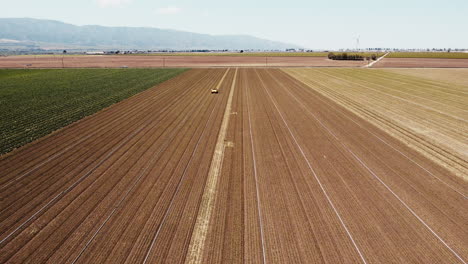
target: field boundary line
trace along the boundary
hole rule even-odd
[[[271,101],[274,105],[281,118],[289,132],[294,141],[299,149],[307,164],[309,168],[313,174],[320,187],[326,198],[329,203],[334,211],[343,227],[359,255],[364,264],[368,264],[367,263],[362,253],[346,225],[340,214],[328,195],[323,185],[317,175],[301,146],[298,142],[295,136],[278,107],[276,103],[271,95],[266,88],[263,80],[256,70],[255,71],[261,82],[263,88],[267,93]]]
[[[200,206],[200,208],[192,235],[191,240],[186,258],[185,263],[202,263],[203,252],[212,214],[214,204],[216,199],[218,180],[220,176],[224,158],[225,142],[231,111],[232,100],[236,83],[238,68],[236,68],[223,118],[223,119],[211,163],[205,188]],[[223,82],[225,77],[230,69],[228,69],[218,85],[218,89]]]
[[[342,145],[360,164],[370,172],[372,176],[378,180],[389,192],[403,204],[406,209],[422,223],[433,235],[463,263],[466,264],[466,263],[444,240],[420,217],[390,188],[372,169],[368,167],[366,163],[365,163],[342,141],[314,114],[302,103],[304,102],[299,101],[296,96],[295,96],[286,89],[290,95],[294,97],[297,102],[301,104],[301,107],[307,111],[314,119],[318,121],[320,125]]]

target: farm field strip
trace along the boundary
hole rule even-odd
[[[266,87],[267,87],[261,76],[260,76],[257,71],[257,75],[261,83],[262,88],[264,89],[267,95],[274,106],[285,126],[290,135],[300,152],[303,158],[306,162],[308,167],[312,173],[320,188],[327,200],[329,205],[331,206],[338,219],[353,245],[363,263],[368,263],[364,257],[362,252],[356,243],[352,235],[340,214],[338,210],[331,199],[324,186],[322,182],[319,178],[310,161],[307,157],[301,145],[298,141],[290,126],[283,115],[274,99],[271,94]]]
[[[257,164],[255,156],[255,147],[253,137],[251,112],[250,111],[249,102],[250,104],[249,90],[246,93],[246,103],[247,107],[248,123],[250,139],[250,147],[254,172],[255,188],[255,194],[257,210],[257,214],[260,232],[261,250],[261,254],[263,263],[266,263],[266,256],[264,228],[263,220],[262,219],[263,217],[260,198],[259,189],[258,185],[259,185],[258,175]]]
[[[336,79],[331,73],[322,74],[323,70],[286,70],[291,74],[326,96],[340,103],[362,117],[368,118],[375,124],[381,127],[404,142],[414,147],[424,154],[463,178],[468,168],[465,151],[467,142],[465,137],[466,131],[466,122],[456,119],[452,119],[447,115],[444,119],[436,112],[427,111],[416,105],[414,106],[404,101],[398,104],[394,101],[382,96],[377,96],[374,88],[361,85],[357,86],[342,78],[342,71],[335,71]],[[405,89],[397,86],[393,86],[397,89]],[[458,113],[451,111],[451,115]],[[465,115],[458,114],[460,118]]]
[[[296,97],[290,91],[286,90],[295,100],[305,110],[338,142],[340,142],[344,149],[349,152],[352,156],[376,178],[380,183],[384,185],[387,190],[393,194],[416,218],[442,243],[461,261],[465,261],[457,254],[455,250],[448,245],[426,222],[393,190],[389,186],[388,184],[384,182],[368,164],[364,161],[340,138],[336,134],[332,132],[328,126],[327,126],[312,112]],[[283,120],[287,126],[287,122],[283,119]],[[271,96],[270,94],[270,99],[274,100]],[[275,79],[273,75],[270,76]],[[277,108],[280,113],[282,112]],[[364,263],[366,261],[363,259]],[[288,130],[290,130],[288,126]],[[300,152],[304,153],[303,151]]]
[[[376,109],[382,113],[386,113],[389,112],[390,116],[394,116],[396,119],[400,119],[400,123],[413,123],[416,128],[424,129],[424,127],[429,127],[437,129],[433,132],[440,131],[444,135],[448,134],[463,140],[462,131],[464,122],[459,120],[451,120],[438,115],[438,113],[432,113],[419,108],[418,106],[405,105],[406,102],[398,103],[392,100],[396,107],[389,108],[382,104],[378,105],[379,101],[384,97],[376,95],[371,95],[375,93],[372,91],[367,92],[365,88],[357,92],[353,93],[350,91],[343,91],[342,93],[352,98],[353,96],[362,103],[366,100],[373,100]],[[434,120],[425,120],[418,117],[425,115],[424,116],[432,115]],[[459,142],[455,142],[454,147],[460,144]],[[417,123],[421,123],[419,127]],[[366,96],[368,92],[370,95]]]
[[[436,179],[444,184],[465,199],[467,197],[468,189],[460,187],[465,186],[463,179],[456,177],[449,177],[446,171],[434,165],[418,156],[409,147],[402,145],[396,140],[387,134],[379,133],[374,128],[366,126],[359,120],[361,118],[355,118],[351,115],[347,115],[345,109],[340,110],[337,106],[332,104],[328,101],[323,99],[319,102],[337,111],[340,111],[340,117],[352,122],[354,124],[358,126],[359,128],[364,130],[378,140],[396,152],[390,153],[389,156],[396,157],[392,154],[399,154],[408,161],[417,166]]]
[[[202,254],[204,247],[212,213],[213,205],[215,201],[220,173],[222,169],[222,163],[224,155],[225,143],[227,130],[231,113],[232,98],[234,93],[238,70],[236,67],[232,84],[223,118],[214,153],[211,163],[207,181],[200,206],[201,207],[198,214],[197,219],[192,236],[186,261],[190,263],[201,263]],[[226,76],[230,69],[228,69],[218,85],[216,89],[220,87]]]
[[[459,105],[455,106],[461,109],[467,109],[460,97],[468,94],[468,89],[463,85],[459,85],[451,83],[428,79],[422,76],[414,76],[402,74],[398,74],[399,70],[390,70],[374,69],[368,72],[361,72],[358,76],[356,72],[351,73],[352,76],[357,77],[362,77],[359,79],[381,83],[386,83],[387,85],[386,89],[404,92],[412,96],[415,96],[439,103],[443,103],[448,106],[453,106],[454,102]],[[425,69],[424,71],[429,78],[430,76],[431,69]],[[448,69],[436,69],[438,70],[447,72],[455,71],[456,69],[446,70]],[[412,69],[405,69],[409,72],[412,72]],[[387,72],[395,73],[389,76]],[[462,78],[459,74],[457,78]],[[461,69],[458,69],[461,73]]]
[[[353,116],[348,114],[345,109],[339,109],[336,105],[332,104],[328,101],[319,98],[320,105],[321,103],[332,109],[336,110],[340,117],[345,119],[351,122],[370,135],[375,138],[380,142],[391,148],[395,152],[391,152],[391,155],[396,154],[400,155],[436,179],[461,196],[465,198],[467,197],[468,189],[460,189],[460,186],[463,186],[463,180],[458,178],[449,178],[444,175],[445,171],[441,172],[426,162],[421,162],[420,158],[412,154],[408,147],[403,148],[399,142],[395,142],[395,138],[389,138],[389,136],[381,133],[376,133],[375,129],[369,128],[363,125],[363,123],[357,118],[353,118]]]
[[[413,89],[406,89],[401,87],[395,86],[396,82],[395,78],[388,78],[385,74],[379,75],[379,71],[372,70],[371,74],[365,73],[358,75],[356,73],[343,71],[344,75],[342,79],[350,81],[352,83],[358,81],[364,84],[376,86],[380,88],[379,91],[383,94],[391,96],[399,99],[402,98],[412,98],[414,101],[406,100],[410,103],[422,105],[423,108],[430,108],[435,111],[443,113],[447,115],[460,115],[453,118],[465,121],[464,115],[468,111],[468,107],[462,103],[463,101],[459,99],[459,95],[468,95],[468,89],[465,93],[462,88],[455,90],[452,94],[447,92],[439,92],[437,87],[429,91],[419,91],[419,88],[423,90],[427,87],[416,82],[412,83]],[[397,81],[402,85],[408,85],[409,83]],[[352,79],[354,76],[355,80]],[[440,89],[440,84],[438,88]]]
[[[226,144],[218,186],[218,190],[213,209],[213,213],[206,239],[204,252],[199,256],[202,263],[221,263],[225,262],[234,263],[265,263],[265,253],[264,230],[261,215],[260,203],[258,195],[258,182],[256,161],[253,156],[254,146],[250,145],[252,138],[249,105],[245,103],[248,98],[246,92],[248,81],[245,70],[239,68],[232,104],[232,111],[226,137]]]
[[[259,57],[255,56],[149,56],[127,55],[107,55],[103,56],[64,56],[64,64],[62,64],[62,55],[56,58],[52,57],[32,57],[22,56],[0,57],[0,68],[16,69],[32,69],[37,68],[44,69],[49,68],[53,69],[62,68],[120,68],[124,67],[135,68],[196,67],[272,67],[276,66],[291,67],[361,67],[367,63],[364,61],[346,61],[330,60],[325,56],[321,57],[309,56],[300,57],[296,56],[263,56]]]
[[[322,70],[229,68],[225,69],[193,69],[69,126],[45,138],[16,150],[0,160],[0,170],[8,172],[0,177],[0,263],[42,262],[57,263],[303,263],[465,263],[468,258],[468,243],[466,199],[468,191],[467,182],[382,129],[366,117],[386,119],[347,98],[333,89],[353,89],[365,93],[367,85],[383,91],[375,100],[388,94],[403,96],[412,91],[403,87],[405,93],[398,93],[399,82],[415,82],[414,77],[389,82],[389,88],[382,87],[391,76],[366,69],[354,75],[351,69]],[[446,85],[444,99],[433,98],[434,102],[451,104],[455,90]],[[426,98],[423,92],[436,88],[438,82],[428,81],[433,87],[416,86],[417,97]],[[219,94],[211,94],[210,89],[219,87]],[[335,74],[340,78],[329,80]]]
[[[464,148],[462,144],[467,144],[468,141],[464,140],[464,129],[468,124],[468,122],[462,117],[465,115],[458,110],[449,112],[448,114],[448,107],[444,107],[447,111],[442,111],[426,104],[415,102],[415,100],[409,100],[400,96],[396,96],[382,91],[385,86],[378,84],[371,83],[369,85],[365,85],[352,80],[348,80],[325,73],[326,76],[342,81],[351,85],[357,90],[359,94],[363,95],[362,98],[367,100],[372,99],[377,101],[381,98],[394,98],[403,102],[393,101],[394,105],[398,105],[399,107],[392,110],[397,110],[393,116],[404,115],[412,117],[415,116],[421,124],[423,130],[424,127],[437,128],[436,133],[442,131],[439,137],[447,141],[447,145],[454,146],[459,149],[463,149]],[[431,116],[430,120],[426,120],[423,118],[419,118],[422,116]],[[400,122],[411,122],[411,119],[404,119]],[[446,136],[450,136],[458,140],[456,142],[451,138],[446,138]],[[380,111],[388,111],[386,108],[382,107]],[[356,89],[356,86],[362,87],[362,89]],[[348,95],[352,96],[352,93],[348,91]],[[375,109],[379,107],[376,103]],[[370,83],[368,82],[364,81],[364,83]]]
[[[459,203],[464,201],[463,198],[458,198],[454,197],[455,198],[454,202]],[[278,95],[274,96],[275,100],[277,97],[279,101],[280,98],[287,98],[287,96],[283,95],[283,96],[276,94]],[[455,216],[459,213],[455,211],[453,213],[452,211],[452,216]],[[385,172],[382,172],[382,165],[380,165],[379,172],[384,173],[385,173]],[[291,106],[288,108],[283,108],[283,111],[287,111],[284,109],[289,109],[293,107]],[[440,223],[438,223],[439,226],[436,227],[440,230],[441,226],[440,225]],[[299,113],[302,111],[296,110],[295,113]],[[386,172],[386,175],[386,176],[388,180],[388,173],[390,172]],[[456,245],[457,246],[461,244],[456,243],[452,243]],[[270,83],[269,86],[270,87],[274,86]],[[433,186],[432,188],[438,188],[437,186]],[[303,139],[306,137],[302,136],[301,139]],[[399,189],[403,188],[400,186],[398,186]],[[275,81],[275,83],[278,83],[278,81]],[[287,87],[291,87],[289,84]],[[367,196],[370,197],[375,197],[373,196]],[[396,176],[397,176],[397,174],[393,174]],[[459,239],[463,237],[462,235]],[[427,212],[424,213],[427,215]],[[442,223],[445,223],[443,220]],[[358,166],[362,166],[361,164]],[[405,192],[405,196],[407,195]],[[413,199],[416,197],[412,197]],[[327,155],[326,155],[327,157],[329,156]],[[394,187],[391,188],[394,189]],[[428,193],[431,194],[431,192]],[[397,203],[399,202],[397,201],[396,201]],[[300,97],[303,98],[305,97]],[[368,156],[367,154],[366,157]],[[278,76],[277,74],[276,76]],[[293,114],[292,116],[294,116]],[[333,124],[332,122],[331,124]],[[401,185],[400,183],[399,185]],[[338,188],[337,186],[336,188]],[[451,196],[453,197],[453,195]],[[423,199],[422,201],[424,201]],[[459,206],[461,206],[460,204]],[[380,221],[382,221],[381,219]],[[460,250],[459,248],[458,250]],[[287,120],[287,117],[286,118]],[[446,190],[445,191],[446,193]],[[420,208],[420,205],[419,206]],[[355,217],[356,219],[356,216]],[[463,250],[462,251],[463,253]]]
[[[410,105],[416,106],[410,109],[423,108],[427,110],[435,112],[443,116],[444,120],[448,117],[467,123],[466,119],[464,117],[465,114],[459,112],[460,110],[464,112],[468,110],[458,108],[459,110],[450,109],[452,106],[448,103],[454,103],[452,102],[445,102],[444,107],[437,107],[433,105],[430,105],[427,101],[434,102],[438,104],[443,104],[440,102],[436,102],[432,100],[418,96],[412,94],[407,92],[397,90],[391,87],[387,83],[387,86],[381,84],[360,79],[346,78],[346,71],[342,72],[343,75],[337,76],[332,75],[324,71],[320,71],[319,73],[324,75],[324,77],[334,78],[343,82],[343,83],[347,82],[350,85],[362,87],[361,91],[363,89],[372,91],[368,97],[375,96],[376,98],[381,97],[380,94],[386,97],[396,98],[394,99],[400,100]],[[417,99],[409,100],[405,98],[417,97]],[[374,75],[374,76],[367,79],[375,79]],[[426,100],[418,102],[418,99]],[[463,104],[459,106],[466,108]]]
[[[423,148],[427,148],[426,150],[430,151],[432,155],[436,155],[437,156],[443,154],[443,156],[439,156],[442,160],[446,159],[450,162],[454,162],[452,156],[453,154],[443,149],[439,149],[431,143],[425,140],[418,136],[414,135],[409,131],[403,127],[399,127],[394,125],[390,122],[385,120],[384,116],[377,116],[369,112],[363,111],[364,107],[361,105],[357,105],[356,109],[350,100],[346,101],[339,97],[341,96],[336,97],[336,94],[328,93],[328,96],[334,96],[333,99],[338,102],[342,103],[346,105],[351,109],[357,111],[357,113],[364,113],[364,117],[370,118],[371,120],[377,118],[378,121],[383,122],[384,127],[389,125],[389,132],[392,133],[392,129],[396,129],[396,132],[401,133],[405,136],[409,137],[411,140],[415,140],[412,145],[421,144]],[[315,85],[314,88],[317,89],[320,85],[323,87],[328,87],[316,82],[319,86]],[[454,163],[457,163],[456,159]],[[419,147],[418,145],[415,146]]]
[[[458,86],[468,86],[468,69],[375,69],[375,71],[384,73],[387,72],[398,74],[404,79],[421,80],[421,78],[425,79],[426,83],[431,83],[437,84],[440,86],[444,84],[449,87]],[[468,93],[468,91],[464,93]]]
[[[377,63],[372,66],[372,68],[468,68],[468,58],[456,58],[458,59],[450,58],[394,58],[387,56],[381,60]]]

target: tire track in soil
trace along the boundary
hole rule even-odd
[[[226,145],[225,141],[231,113],[232,99],[234,94],[238,70],[236,67],[233,79],[220,130],[216,144],[214,154],[211,163],[206,184],[197,218],[194,229],[192,233],[192,238],[189,246],[188,255],[185,262],[188,263],[202,263],[202,259],[208,230],[212,214],[218,191],[217,191],[220,174],[222,170],[224,156],[224,152]],[[228,69],[217,87],[220,87],[229,70]]]

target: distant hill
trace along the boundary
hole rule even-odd
[[[91,25],[87,26],[77,26],[57,21],[25,18],[0,18],[0,48],[28,47],[49,49],[56,48],[111,49],[225,49],[255,49],[268,50],[294,48],[299,48],[299,46],[290,44],[266,40],[246,35],[211,35],[163,29],[142,27],[107,27]]]

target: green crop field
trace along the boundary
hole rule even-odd
[[[457,59],[468,59],[468,53],[458,52],[393,52],[386,56],[386,58],[438,58]]]
[[[82,118],[169,79],[185,71],[184,69],[61,69],[59,70],[0,70],[0,154],[3,154],[65,126]]]

